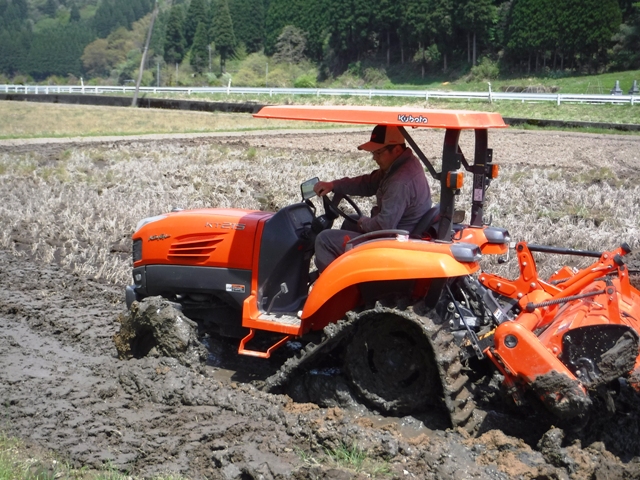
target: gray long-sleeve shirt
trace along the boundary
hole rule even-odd
[[[338,194],[344,194],[358,196],[369,196],[376,195],[377,205],[371,218],[364,218],[361,224],[363,231],[367,232],[388,229],[402,229],[411,231],[420,219],[431,207],[432,203],[429,185],[426,178],[424,170],[419,160],[408,147],[394,162],[386,172],[379,169],[375,170],[369,174],[351,178],[346,177],[333,182],[333,191]]]

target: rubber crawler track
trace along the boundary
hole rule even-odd
[[[324,330],[322,340],[316,344],[310,343],[296,355],[285,362],[277,373],[266,379],[262,389],[276,393],[297,375],[313,368],[314,361],[319,355],[323,356],[349,341],[354,331],[354,326],[369,315],[382,313],[399,317],[405,321],[413,322],[420,327],[433,350],[442,386],[444,403],[449,413],[452,426],[462,428],[470,433],[474,432],[481,420],[481,414],[477,410],[473,395],[469,387],[469,378],[462,372],[461,353],[446,325],[442,323],[434,310],[425,308],[421,303],[402,309],[397,307],[383,306],[379,303],[372,309],[364,310],[358,313],[350,312],[346,319],[327,326]]]

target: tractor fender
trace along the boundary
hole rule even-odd
[[[451,249],[454,244],[417,241],[401,241],[385,239],[368,242],[345,253],[332,262],[313,285],[301,315],[303,323],[315,314],[324,306],[335,299],[346,302],[345,293],[360,284],[368,282],[417,279],[449,278],[471,274],[479,270],[479,264],[475,261],[462,262],[455,259]],[[349,301],[354,302],[354,294],[350,294]],[[337,321],[341,316],[328,321]]]

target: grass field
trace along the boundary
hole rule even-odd
[[[156,133],[195,133],[289,128],[294,129],[344,127],[342,125],[312,122],[296,122],[256,119],[247,114],[213,113],[149,109],[134,109],[123,107],[84,106],[4,101],[0,103],[0,139],[120,135],[136,135]],[[352,97],[342,98],[321,99],[324,104],[345,104],[410,105],[419,107],[476,110],[498,112],[507,117],[635,124],[640,124],[640,105],[594,105],[539,103],[501,102],[488,103],[484,102],[451,101],[434,103],[425,101],[411,103],[406,99],[381,98],[370,101],[365,98]],[[257,102],[286,104],[295,103],[312,103],[318,100],[314,97],[299,97],[293,98],[281,96],[275,98],[254,96],[251,100]],[[230,101],[228,96],[209,96],[191,95],[190,100]]]
[[[148,109],[135,109],[123,107],[86,106],[59,104],[47,104],[5,101],[0,103],[0,139],[21,138],[45,138],[85,136],[136,135],[159,133],[194,133],[289,128],[327,128],[327,124],[322,124],[307,122],[291,122],[256,119],[247,114],[216,113]]]

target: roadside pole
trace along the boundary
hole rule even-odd
[[[131,106],[136,108],[137,104],[137,99],[140,85],[147,54],[151,36],[155,20],[158,10],[158,4],[157,0],[156,0],[154,10],[151,19],[150,24],[142,57],[139,69],[139,72],[137,80],[133,98]]]

